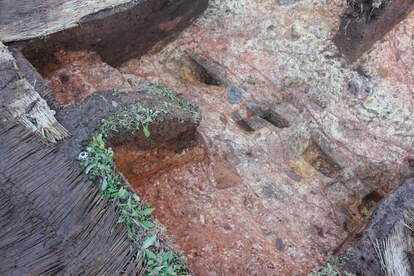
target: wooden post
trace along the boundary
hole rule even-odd
[[[379,40],[397,24],[403,20],[414,8],[414,0],[373,0],[369,1],[363,0],[355,0],[349,7],[343,16],[340,27],[334,39],[335,44],[344,55],[350,62],[354,62],[373,46],[375,42]]]

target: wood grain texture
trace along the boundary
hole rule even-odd
[[[155,51],[160,49],[175,37],[205,11],[208,5],[208,0],[142,0],[121,6],[82,18],[79,26],[66,29],[49,36],[45,39],[39,38],[31,40],[23,50],[25,57],[38,69],[56,62],[55,54],[59,51],[92,51],[98,53],[104,61],[115,68],[130,59],[138,57],[150,51]]]
[[[357,60],[366,52],[370,50],[372,46],[399,23],[405,19],[414,9],[414,0],[383,0],[380,8],[375,8],[371,4],[367,4],[362,0],[354,1],[354,6],[350,6],[342,18],[341,24],[339,29],[333,40],[338,48],[351,63]]]
[[[25,0],[0,0],[0,41],[6,42],[26,40],[32,38],[44,36],[69,28],[77,26],[80,19],[85,16],[92,14],[105,9],[109,9],[115,6],[131,2],[131,0],[38,0],[33,0],[29,1]]]
[[[55,119],[53,111],[49,107],[45,100],[40,96],[33,86],[34,84],[29,83],[20,71],[12,55],[5,45],[0,42],[0,107],[2,111],[0,114],[0,120],[5,121],[15,118],[22,122],[26,127],[34,132],[39,133],[50,142],[54,143],[69,137],[70,133]]]

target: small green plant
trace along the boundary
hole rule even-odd
[[[87,147],[88,157],[82,161],[82,164],[85,168],[85,172],[93,177],[99,184],[102,195],[110,197],[112,203],[116,205],[120,214],[117,224],[124,224],[128,231],[128,238],[133,241],[140,233],[142,228],[146,230],[153,228],[156,225],[151,221],[149,217],[154,210],[149,203],[143,203],[137,195],[130,190],[125,181],[118,172],[117,172],[113,163],[113,152],[111,148],[106,148],[105,143],[101,134],[94,136],[89,146]]]
[[[120,92],[119,90],[114,90],[116,91],[113,91],[112,95],[116,97],[119,97],[121,93]]]
[[[107,137],[111,135],[118,132],[123,129],[132,130],[142,130],[145,136],[149,137],[151,134],[148,127],[158,115],[160,111],[155,110],[145,107],[140,104],[136,103],[118,113],[117,115],[109,116],[106,119],[102,120],[101,126],[99,127],[98,132],[102,134],[104,138],[109,138]]]
[[[126,226],[128,238],[134,245],[141,245],[141,249],[137,254],[144,256],[144,264],[148,275],[188,275],[186,266],[184,264],[182,258],[172,251],[159,246],[160,242],[156,234],[157,230],[151,216],[154,210],[149,202],[142,202],[139,196],[134,193],[129,187],[126,181],[116,170],[113,160],[113,150],[106,147],[105,141],[114,134],[124,129],[135,131],[142,130],[145,136],[149,137],[151,134],[148,128],[159,112],[145,107],[139,104],[135,104],[114,116],[109,116],[102,121],[91,141],[84,152],[80,154],[81,160],[81,164],[84,168],[86,174],[90,175],[98,184],[102,195],[110,198],[110,202],[116,206],[119,213],[117,223]],[[143,242],[143,237],[147,237]]]
[[[341,265],[345,264],[343,259],[334,257],[330,254],[328,254],[328,259],[325,267],[316,272],[309,273],[308,276],[356,276],[353,274],[345,271],[341,273],[339,270],[334,267],[333,263],[337,262]]]
[[[156,94],[160,95],[164,97],[172,104],[185,111],[187,111],[192,113],[196,113],[199,111],[198,110],[197,106],[184,100],[179,99],[175,93],[169,90],[169,89],[162,85],[156,84],[155,84],[150,87],[149,91]],[[168,106],[166,105],[167,110],[168,110]]]
[[[326,263],[328,264],[319,271],[314,273],[307,274],[309,275],[307,276],[340,276],[339,272],[333,268],[333,267],[330,263]]]
[[[184,266],[180,263],[176,261],[180,259],[180,258],[174,254],[171,250],[156,252],[150,249],[153,248],[157,248],[153,245],[155,245],[157,241],[157,237],[158,236],[154,235],[147,238],[144,242],[141,249],[142,254],[145,256],[145,265],[148,271],[150,271],[149,275],[153,275],[170,276],[177,275],[177,271],[183,271]],[[189,275],[185,272],[183,272],[178,275]]]

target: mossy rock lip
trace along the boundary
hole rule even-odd
[[[99,121],[94,120],[96,130],[86,149],[86,158],[81,160],[85,173],[90,175],[100,190],[102,195],[110,198],[110,202],[116,205],[119,215],[117,224],[121,223],[126,227],[129,239],[134,246],[138,246],[137,254],[142,255],[147,272],[152,272],[166,266],[179,273],[190,274],[181,257],[168,242],[162,242],[162,249],[154,245],[156,241],[160,243],[157,237],[161,232],[161,226],[156,223],[151,215],[154,210],[149,203],[143,202],[119,170],[114,153],[115,147],[122,145],[137,147],[146,150],[164,146],[169,143],[168,148],[174,152],[179,151],[181,147],[188,148],[196,144],[196,129],[200,121],[200,115],[196,107],[178,98],[176,94],[161,86],[157,86],[155,90],[150,88],[145,95],[140,91],[130,92],[132,96],[138,96],[126,102],[123,98],[126,94],[105,95],[118,97],[118,102],[111,99],[111,104],[116,110],[105,109],[107,116],[103,116],[103,109],[96,110],[104,118]],[[163,262],[161,266],[157,261],[162,255]],[[104,95],[100,94],[101,99],[108,103]],[[164,260],[165,253],[169,254],[168,260]],[[142,159],[139,166],[146,166],[142,163]],[[90,107],[87,111],[94,111]],[[119,108],[119,102],[123,104]],[[79,108],[83,108],[80,103]]]
[[[109,146],[119,145],[133,140],[139,143],[144,147],[151,147],[177,137],[181,137],[185,138],[186,134],[190,133],[194,134],[201,120],[201,113],[196,109],[189,111],[183,109],[168,98],[153,92],[149,88],[144,90],[116,93],[111,91],[101,92],[97,92],[86,98],[83,102],[62,108],[57,113],[56,117],[72,134],[71,138],[60,143],[58,147],[58,150],[75,158],[92,137],[103,120],[109,116],[117,117],[117,114],[125,113],[131,106],[138,104],[146,108],[159,112],[152,123],[149,126],[150,136],[146,137],[141,129],[121,129],[116,133],[111,133],[110,137],[107,142]]]

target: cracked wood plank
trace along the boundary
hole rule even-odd
[[[70,133],[58,122],[54,116],[54,112],[49,107],[46,102],[38,93],[30,83],[22,75],[12,55],[5,45],[0,42],[0,121],[6,121],[15,118],[32,131],[40,134],[50,142],[54,143],[69,137]]]
[[[77,26],[79,21],[84,17],[102,10],[112,8],[116,6],[132,2],[131,0],[102,0],[98,1],[92,0],[36,0],[28,1],[0,0],[0,40],[4,42],[19,41],[45,36],[66,29]]]

